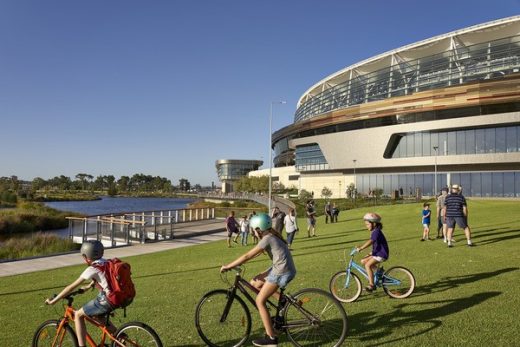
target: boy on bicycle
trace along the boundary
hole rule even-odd
[[[90,281],[90,284],[80,289],[85,290],[97,286],[100,291],[96,298],[86,303],[83,307],[76,311],[74,320],[79,347],[86,347],[86,335],[85,316],[89,316],[101,324],[105,323],[96,316],[102,316],[110,313],[113,309],[107,298],[109,291],[107,279],[105,275],[96,265],[102,265],[106,260],[102,257],[104,253],[104,245],[99,241],[94,241],[90,240],[83,243],[80,252],[88,266],[75,281],[68,285],[55,297],[44,302],[47,304],[52,305],[65,297],[86,281]],[[111,322],[107,329],[112,333],[116,332],[116,327]]]
[[[254,287],[260,290],[256,298],[256,304],[266,332],[266,336],[261,339],[253,340],[255,346],[278,346],[278,339],[273,328],[270,315],[266,305],[268,298],[272,296],[279,298],[278,288],[285,288],[288,284],[296,275],[296,269],[290,252],[286,242],[279,233],[272,228],[272,220],[267,214],[260,214],[252,217],[250,223],[251,228],[259,234],[261,240],[255,247],[232,262],[221,267],[220,271],[225,272],[250,260],[256,257],[265,251],[272,260],[272,266],[264,272],[256,276],[251,282]]]
[[[367,230],[371,232],[371,236],[369,240],[365,242],[362,246],[355,248],[358,252],[372,245],[372,252],[363,258],[361,262],[365,267],[368,276],[369,284],[365,289],[366,291],[371,292],[375,290],[373,270],[376,269],[378,264],[387,260],[389,256],[389,251],[388,244],[382,230],[383,226],[381,222],[381,216],[375,213],[367,213],[363,217]]]

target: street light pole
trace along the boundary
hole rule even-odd
[[[271,214],[272,194],[272,140],[272,127],[273,109],[273,105],[276,104],[284,104],[287,102],[285,101],[272,101],[270,104],[269,130],[269,135],[270,133],[269,140],[269,182],[268,203],[268,214]]]
[[[353,203],[354,201],[354,208],[356,205],[356,196],[357,190],[356,185],[357,187],[356,167],[356,164],[357,160],[355,159],[353,159],[354,169],[354,189],[352,193]]]
[[[437,162],[438,146],[434,146],[433,148],[435,152],[435,157],[434,174],[434,194],[435,196],[438,192],[437,187]]]

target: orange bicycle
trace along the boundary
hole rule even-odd
[[[126,347],[130,346],[137,347],[162,347],[162,343],[156,332],[149,326],[141,322],[133,321],[124,324],[112,335],[107,328],[111,314],[107,314],[103,324],[97,322],[93,319],[87,316],[85,321],[96,327],[99,331],[101,335],[99,343],[96,343],[92,337],[87,333],[86,338],[89,347]],[[63,318],[56,320],[48,320],[41,324],[37,329],[32,342],[32,347],[78,347],[77,337],[75,332],[69,324],[74,321],[74,316],[75,310],[72,305],[74,300],[74,296],[81,294],[85,291],[81,289],[71,293],[62,299],[67,301]]]

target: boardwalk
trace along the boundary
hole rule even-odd
[[[175,239],[152,243],[140,244],[124,247],[105,249],[105,257],[110,258],[117,257],[122,258],[136,255],[153,253],[162,251],[226,239],[227,235],[223,220],[216,219],[216,220],[188,222],[176,225],[175,234]],[[61,255],[35,258],[9,262],[0,263],[0,277],[15,275],[32,272],[59,268],[69,266],[83,264],[83,261],[77,252]]]

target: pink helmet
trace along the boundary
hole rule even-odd
[[[381,216],[375,213],[369,212],[370,213],[366,213],[363,218],[364,221],[368,221],[374,223],[380,223],[381,221]]]

